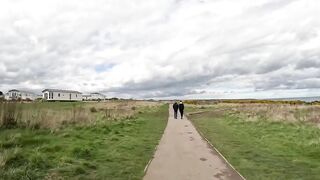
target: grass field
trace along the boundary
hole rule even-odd
[[[189,116],[193,123],[230,162],[243,176],[250,180],[263,179],[320,179],[320,130],[316,121],[299,121],[301,115],[307,119],[311,110],[319,107],[291,107],[289,104],[288,107],[282,107],[281,113],[278,107],[273,108],[269,106],[264,108],[260,104],[258,108],[246,108],[246,105],[233,104],[225,105],[197,106],[189,106],[187,111],[192,112],[199,112]],[[290,112],[297,115],[294,119],[292,116],[281,116],[282,112]],[[268,117],[272,113],[268,111],[276,111],[276,115]],[[266,113],[258,113],[261,109],[266,109]],[[309,113],[296,113],[301,111]],[[278,117],[278,119],[273,118]]]
[[[97,112],[93,112],[98,119],[94,123],[76,124],[65,124],[58,129],[54,128],[37,128],[39,129],[17,127],[9,129],[2,127],[0,130],[0,179],[117,179],[141,179],[144,174],[144,167],[152,156],[155,147],[160,139],[167,122],[168,116],[168,105],[133,104],[114,104],[116,107],[128,108],[134,113],[130,116],[119,116],[114,119],[102,118],[105,112],[103,108],[108,105],[108,109],[112,109],[110,104],[75,104],[84,108],[89,108],[96,107]],[[69,104],[64,107],[67,109],[71,109],[75,106]],[[57,106],[58,109],[65,105],[60,106],[56,104],[55,103],[47,106]]]

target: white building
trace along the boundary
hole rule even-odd
[[[91,95],[87,94],[83,95],[82,94],[83,101],[89,101],[91,99]]]
[[[37,97],[37,95],[31,92],[17,90],[15,89],[11,89],[13,90],[9,90],[7,94],[6,92],[5,99],[10,100],[35,100]]]
[[[100,93],[93,93],[89,94],[91,95],[91,100],[105,100],[106,96]]]
[[[52,89],[46,89],[42,91],[43,97],[43,99],[50,101],[82,101],[82,93],[81,93],[77,91],[66,90]]]
[[[98,101],[107,99],[106,98],[106,96],[100,93],[91,93],[88,95],[83,95],[83,100],[94,101]]]

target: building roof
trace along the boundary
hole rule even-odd
[[[21,93],[30,94],[37,95],[35,93],[26,91],[19,91]]]
[[[94,92],[96,93],[91,93],[89,94],[93,95],[96,94],[94,95],[99,95],[106,96],[104,94],[98,93]]]
[[[49,91],[50,92],[57,92],[68,93],[72,93],[83,94],[80,92],[71,90],[67,90],[55,89],[45,89],[41,92]]]
[[[35,94],[35,93],[27,91],[14,89],[12,89],[7,92],[18,92],[28,94]]]

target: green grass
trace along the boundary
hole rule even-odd
[[[84,179],[141,179],[144,174],[144,167],[152,156],[155,147],[160,139],[167,122],[168,114],[168,105],[158,107],[153,110],[147,109],[136,115],[134,119],[130,119],[87,126],[69,126],[57,131],[42,129],[35,130],[27,129],[0,129],[0,179]]]
[[[209,110],[211,111],[199,114],[189,115],[195,125],[211,142],[230,162],[243,176],[250,180],[263,179],[320,179],[320,129],[314,126],[301,123],[292,123],[263,121],[249,122],[242,119],[225,111],[217,110]]]

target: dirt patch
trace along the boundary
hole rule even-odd
[[[201,161],[207,161],[207,159],[205,158],[200,158]]]

